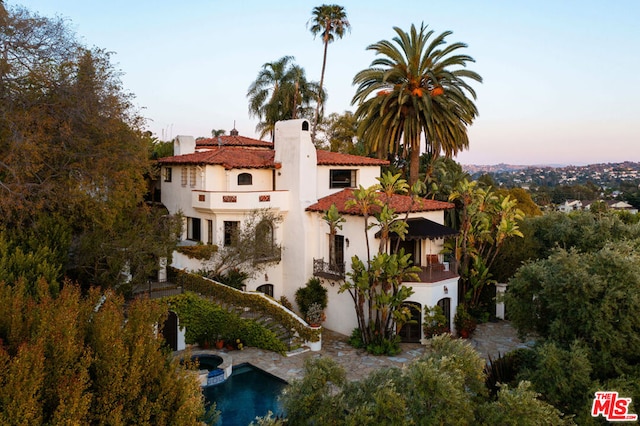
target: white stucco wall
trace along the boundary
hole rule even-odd
[[[226,170],[225,172],[227,179],[226,191],[272,191],[272,169],[233,169],[231,170]],[[238,185],[238,175],[243,173],[248,173],[252,175],[252,185]]]
[[[318,238],[310,217],[305,211],[306,207],[317,201],[316,186],[316,173],[317,159],[315,147],[311,141],[310,131],[302,128],[310,129],[310,123],[306,120],[291,120],[277,123],[275,128],[274,155],[275,162],[282,165],[276,174],[276,189],[281,190],[288,190],[290,195],[289,211],[283,223],[284,234],[282,242],[285,249],[282,254],[283,271],[282,282],[284,295],[293,302],[296,289],[304,285],[312,274],[313,242]]]

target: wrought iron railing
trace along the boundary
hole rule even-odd
[[[323,259],[313,259],[313,272],[314,276],[320,277],[333,280],[343,280],[345,277],[345,267],[344,263],[333,263],[327,262]]]

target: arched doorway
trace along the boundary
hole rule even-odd
[[[422,309],[421,304],[414,302],[406,302],[401,305],[410,309],[411,314],[411,318],[409,322],[405,323],[398,333],[401,339],[401,342],[412,343],[419,343],[422,335],[421,331],[422,325]]]
[[[442,310],[443,315],[446,317],[446,325],[450,331],[451,329],[451,298],[441,298],[437,303],[437,304]]]
[[[169,311],[167,320],[165,322],[162,329],[162,334],[168,346],[174,351],[178,350],[178,318],[176,312]]]

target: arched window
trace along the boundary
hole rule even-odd
[[[304,122],[303,120],[302,126],[302,130],[305,131],[309,131],[309,122],[305,120]]]
[[[273,225],[269,220],[264,220],[256,226],[255,245],[255,256],[254,258],[256,261],[271,260],[279,256],[279,253],[275,244],[274,231]]]
[[[237,182],[238,185],[252,185],[252,175],[249,173],[242,173],[238,175]]]
[[[403,325],[398,334],[401,338],[401,342],[413,342],[411,343],[419,342],[421,338],[422,318],[422,307],[420,303],[414,302],[404,302],[401,306],[409,308],[411,315],[411,320]]]
[[[273,297],[273,293],[274,287],[272,284],[266,284],[259,286],[257,289],[258,292],[261,292],[269,296]]]

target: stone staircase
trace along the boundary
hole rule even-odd
[[[283,325],[276,321],[272,317],[264,315],[262,312],[257,312],[245,307],[245,308],[225,304],[212,299],[213,301],[229,311],[234,313],[244,319],[249,319],[255,321],[262,326],[273,332],[276,336],[287,348],[289,352],[302,352],[297,349],[302,348],[305,342],[300,339],[296,334],[294,330],[287,329]]]

